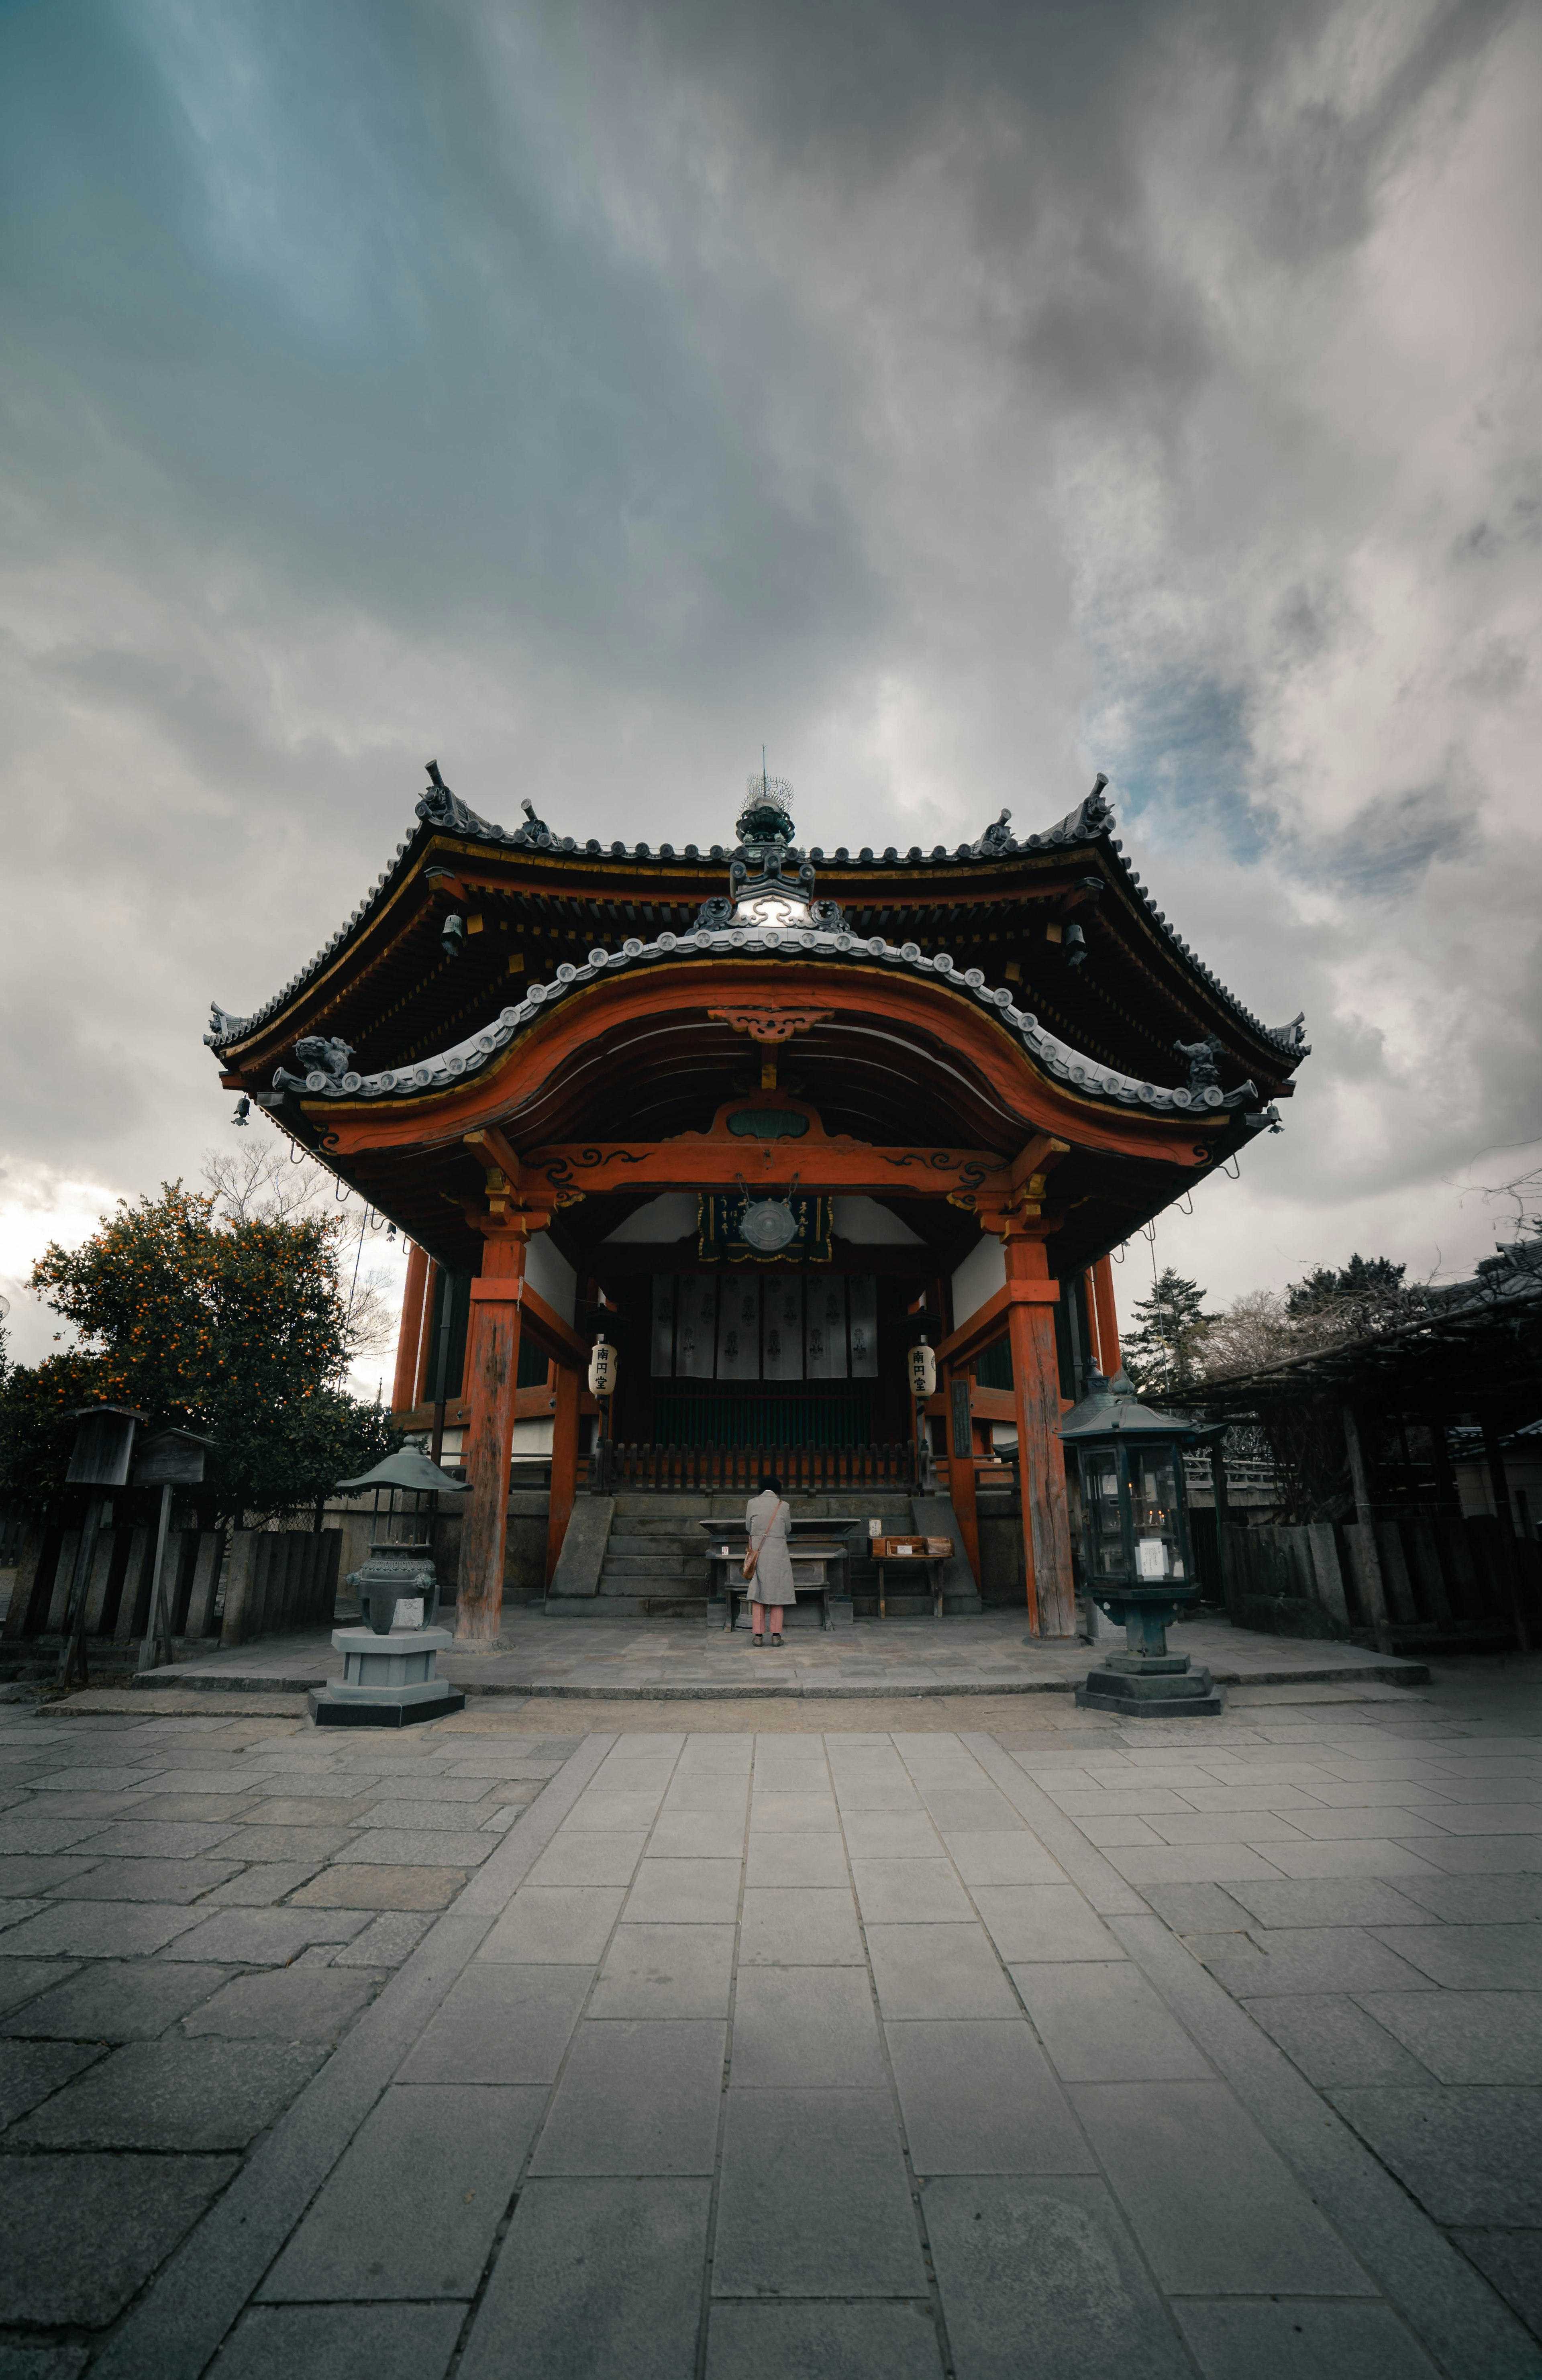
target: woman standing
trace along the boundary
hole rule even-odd
[[[750,1546],[758,1557],[752,1583],[753,1645],[762,1646],[769,1606],[772,1645],[781,1645],[783,1606],[795,1599],[788,1542],[790,1517],[778,1477],[761,1476],[759,1494],[747,1502],[746,1516]]]

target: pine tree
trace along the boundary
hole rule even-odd
[[[1136,1303],[1137,1328],[1123,1340],[1124,1368],[1141,1394],[1177,1395],[1201,1376],[1204,1344],[1215,1318],[1202,1311],[1206,1293],[1170,1267],[1162,1273],[1150,1296]]]

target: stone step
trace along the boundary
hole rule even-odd
[[[630,1578],[637,1581],[637,1592],[641,1592],[644,1580],[687,1580],[692,1574],[682,1561],[604,1561],[600,1572],[600,1586],[609,1578]],[[698,1578],[707,1578],[707,1569],[698,1562]]]

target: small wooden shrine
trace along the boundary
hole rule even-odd
[[[1300,1023],[1270,1029],[1244,1009],[1173,930],[1123,856],[1103,780],[1058,826],[1014,839],[1009,815],[957,850],[800,849],[784,786],[752,779],[735,848],[580,843],[534,816],[509,832],[469,810],[431,767],[415,830],[332,941],[255,1015],[212,1015],[221,1075],[398,1225],[412,1245],[393,1404],[409,1428],[455,1433],[467,1483],[458,1612],[461,1636],[497,1633],[512,1451],[521,1436],[550,1451],[550,1576],[602,1421],[585,1384],[591,1340],[601,1326],[620,1362],[603,1461],[615,1485],[725,1487],[773,1466],[796,1492],[905,1480],[934,1458],[977,1576],[977,1475],[1017,1464],[1030,1626],[1052,1637],[1075,1628],[1061,1414],[1118,1355],[1109,1251],[1269,1127],[1305,1049]],[[938,1386],[917,1422],[905,1357],[923,1332],[937,1352]]]

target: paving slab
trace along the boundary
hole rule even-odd
[[[3,1942],[6,1958],[63,1955],[107,1959],[147,1955],[162,1949],[202,1923],[199,1910],[178,1906],[61,1900],[23,1924],[7,1930]]]
[[[230,1971],[225,1965],[169,1964],[148,1959],[124,1961],[100,1961],[80,1970],[64,1969],[65,1979],[9,2014],[3,2028],[6,2034],[29,2038],[117,2042],[155,2039],[225,1984]]]
[[[1536,2339],[1542,2340],[1542,2230],[1518,2231],[1506,2230],[1482,2231],[1468,2229],[1457,2235],[1463,2252],[1476,2265]]]
[[[939,1856],[929,1858],[852,1858],[852,1874],[864,1924],[918,1923],[953,1924],[972,1921],[974,1912],[949,1858]]]
[[[924,2298],[926,2278],[900,2140],[888,2091],[729,2090],[712,2273],[712,2292],[716,2297]]]
[[[1161,2287],[1177,2294],[1375,2295],[1373,2286],[1265,2137],[1223,2083],[1216,2082],[1072,2085],[1071,2099]]]
[[[415,1950],[432,1922],[429,1916],[392,1910],[380,1912],[346,1944],[332,1951],[332,1964],[337,1968],[360,1967],[384,1969],[397,1966]]]
[[[943,1845],[967,1887],[1051,1883],[1064,1880],[1062,1869],[1025,1825],[1016,1831],[985,1831],[948,1832]]]
[[[105,2053],[100,2045],[48,2041],[0,2041],[0,2129],[11,2125],[71,2080]]]
[[[261,2306],[249,2309],[219,2353],[219,2380],[272,2380],[279,2373],[287,2380],[443,2380],[455,2350],[465,2316],[465,2306],[455,2302],[435,2305]]]
[[[972,2176],[929,2179],[920,2198],[958,2380],[1024,2380],[1026,2342],[1032,2340],[1032,2380],[1185,2380],[1193,2369],[1106,2185],[1097,2179]]]
[[[774,1887],[745,1889],[741,1910],[739,1959],[744,1965],[864,1965],[865,1954],[850,1886],[837,1887]]]
[[[1233,1947],[1233,1937],[1224,1937],[1227,1947],[1204,1961],[1220,1981],[1236,1995],[1278,1997],[1291,1993],[1363,1994],[1372,1992],[1415,1991],[1428,1986],[1416,1958],[1412,1963],[1402,1949],[1410,1936],[1445,1929],[1394,1929],[1388,1941],[1352,1925],[1332,1925],[1321,1928],[1258,1929],[1252,1937],[1253,1949]]]
[[[977,1923],[965,1925],[892,1925],[868,1927],[866,1938],[880,2010],[884,2020],[1014,2018],[1018,2012],[1013,1989],[993,1947]]]
[[[363,1973],[298,1964],[233,1978],[183,2019],[182,2032],[188,2036],[215,2035],[228,2040],[273,2039],[297,2042],[334,2044],[373,1996],[375,1979]]]
[[[1443,1925],[1396,1938],[1400,1954],[1423,1974],[1441,1985],[1470,1991],[1508,1990],[1520,1992],[1542,1990],[1542,1925],[1518,1923],[1496,1925]]]
[[[840,1833],[800,1835],[794,1833],[751,1834],[744,1874],[747,1890],[783,1887],[849,1888],[846,1849]]]
[[[874,2302],[855,2306],[822,2300],[790,2303],[717,2301],[710,2311],[705,2380],[942,2380],[941,2353],[930,2304],[919,2300],[898,2303]]]
[[[737,1913],[741,1870],[738,1857],[653,1858],[650,1854],[642,1860],[625,1902],[626,1918],[632,1923],[733,1923]]]
[[[77,1972],[74,1964],[62,1960],[28,1960],[0,1955],[0,2011],[7,2011],[24,2007],[50,1986]]]
[[[514,2087],[553,2082],[594,1978],[589,1966],[548,1966],[472,1962],[459,1977],[397,2073],[403,2083]]]
[[[1323,2091],[1361,2084],[1427,2084],[1429,2074],[1388,2031],[1351,1999],[1327,1995],[1297,1995],[1281,1998],[1247,1998],[1242,2004],[1316,2087]]]
[[[629,1886],[649,1839],[645,1831],[617,1832],[573,1831],[561,1829],[529,1872],[530,1885],[598,1886]]]
[[[517,1891],[504,1914],[495,1923],[477,1954],[479,1960],[596,1966],[601,1960],[625,1898],[621,1888],[524,1886]]]
[[[11,2138],[23,2145],[59,2148],[207,2151],[243,2149],[284,2110],[319,2065],[325,2052],[312,2045],[201,2040],[136,2041],[117,2048],[15,2128]]]
[[[394,2085],[376,2106],[257,2295],[265,2302],[452,2299],[471,2300],[545,2104],[545,2090]],[[382,2190],[382,2174],[410,2178],[410,2188]]]
[[[615,1929],[588,2010],[593,2019],[725,2018],[730,2014],[735,1934],[732,1925],[623,1924]]]
[[[370,1921],[364,1911],[287,1906],[280,1908],[221,1910],[197,1923],[192,1934],[183,1934],[164,1954],[176,1961],[218,1961],[235,1964],[285,1966],[310,1944],[346,1942]]]
[[[1298,2299],[1266,2305],[1178,2301],[1174,2312],[1204,2380],[1310,2380],[1330,2374],[1333,2380],[1436,2380],[1436,2369],[1393,2311],[1384,2306],[1326,2305]]]
[[[74,1900],[150,1901],[168,1905],[190,1903],[242,1872],[238,1858],[167,1857],[107,1857],[82,1876],[63,1880],[51,1897]]]
[[[707,2251],[710,2187],[706,2180],[534,2180],[526,2183],[492,2269],[460,2364],[457,2380],[597,2380],[597,2375],[624,2373],[628,2380],[676,2380],[694,2370],[701,2309],[701,2272]]]
[[[745,2090],[805,2086],[837,2091],[870,2090],[884,2085],[883,2059],[870,1985],[866,1972],[841,1967],[814,1968],[740,1967],[735,1996],[733,2077],[735,2087]]]
[[[1277,1882],[1241,1879],[1229,1888],[1230,1895],[1259,1925],[1270,1928],[1306,1928],[1338,1926],[1397,1926],[1434,1923],[1431,1910],[1380,1878],[1329,1878],[1282,1879]]]
[[[1501,2088],[1377,2087],[1335,2089],[1331,2102],[1438,2223],[1464,2227],[1542,2227],[1542,2103],[1535,2091]]]
[[[293,1905],[302,1908],[348,1908],[358,1910],[428,1911],[448,1907],[466,1881],[467,1870],[459,1865],[359,1864],[335,1864],[315,1874],[293,1892]],[[225,1888],[217,1898],[233,1898]]]
[[[972,1897],[1002,1960],[1010,1962],[1049,1961],[1098,1961],[1121,1958],[1122,1949],[1074,1884],[977,1887]]]
[[[1014,1968],[1013,1978],[1055,2070],[1064,2082],[1207,2080],[1212,2070],[1201,2051],[1133,1961],[1040,1962]]]
[[[1096,2164],[1037,2040],[1020,2016],[1008,2019],[885,2022],[885,2035],[902,2109],[911,2165],[917,2175],[958,2173],[1037,2174],[1093,2171]]]
[[[237,2169],[234,2157],[54,2155],[0,2158],[0,2236],[26,2245],[26,2254],[12,2254],[0,2263],[0,2323],[42,2327],[63,2325],[99,2328],[114,2320]]]
[[[531,2164],[532,2174],[590,2177],[710,2175],[713,2166],[727,2028],[720,2022],[584,2022],[578,2028]]]

